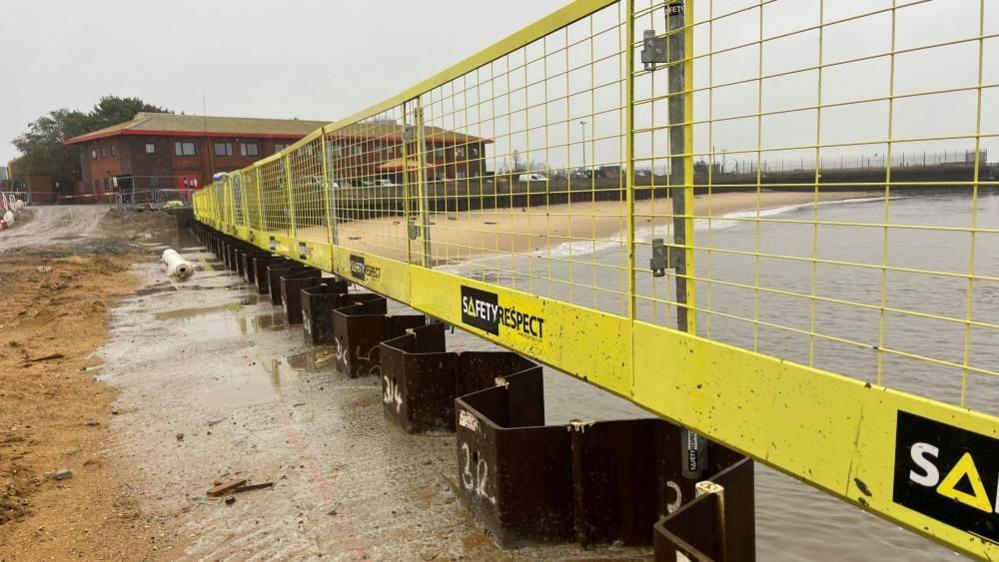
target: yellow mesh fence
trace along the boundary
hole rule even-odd
[[[618,319],[681,332],[917,397],[932,407],[954,407],[992,427],[999,410],[999,35],[999,5],[987,0],[840,1],[706,0],[675,2],[581,0],[400,96],[318,131],[279,154],[202,190],[194,199],[198,219],[216,226],[231,221],[262,234],[279,234],[510,289]],[[917,529],[925,522],[875,506],[880,513]],[[625,365],[636,383],[657,373]],[[782,467],[811,482],[806,469]],[[224,184],[238,202],[231,213]]]

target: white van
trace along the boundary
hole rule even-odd
[[[526,174],[520,174],[517,181],[524,182],[544,182],[549,180],[544,174],[538,173],[530,173]]]

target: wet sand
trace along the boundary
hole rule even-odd
[[[626,241],[627,209],[624,202],[601,201],[543,206],[447,213],[430,214],[431,250],[435,264],[451,264],[488,255],[541,251],[564,243],[602,239]],[[402,261],[418,262],[423,251],[423,244],[418,239],[409,246],[405,218],[398,216],[342,223],[338,225],[339,242],[342,246]],[[833,192],[816,194],[807,192],[729,192],[697,196],[694,212],[695,218],[718,218],[734,212],[772,209],[792,205],[844,200],[870,196],[862,192]],[[663,226],[672,222],[671,202],[669,198],[638,201],[635,205],[636,227]],[[327,237],[325,227],[299,228],[300,237],[326,242]]]

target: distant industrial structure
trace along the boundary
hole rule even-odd
[[[209,183],[214,173],[231,171],[244,167],[261,158],[274,154],[327,123],[322,121],[289,120],[183,115],[159,113],[138,113],[132,120],[66,140],[64,144],[79,145],[82,178],[76,189],[76,195],[101,195],[139,189],[169,189],[192,190]]]

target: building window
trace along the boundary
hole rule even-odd
[[[443,148],[439,148],[435,150],[434,151],[434,157],[437,158],[444,158],[445,154],[445,150]]]
[[[96,148],[92,148],[91,153],[91,157],[92,159],[96,159],[97,157],[97,152]]]
[[[106,147],[102,146],[101,147],[100,151],[101,153],[101,158],[103,159],[107,158],[107,152]]]
[[[362,155],[363,151],[363,145],[359,144],[355,144],[351,146],[351,151],[352,155],[357,156],[358,156]]]
[[[145,146],[145,153],[148,154],[154,154],[156,153],[156,149],[155,144],[151,143],[146,143]]]
[[[195,142],[181,141],[183,142],[175,142],[175,156],[195,156]]]
[[[479,153],[479,148],[476,146],[471,146],[470,149],[470,153],[472,157],[478,157]]]
[[[117,155],[117,150],[116,145],[111,145],[111,155],[112,157],[116,157]]]
[[[290,144],[284,143],[275,143],[274,147],[275,153],[281,152],[281,151],[286,149],[289,145]]]
[[[240,144],[241,154],[243,156],[259,156],[259,151],[258,144],[255,142],[244,142]]]
[[[466,153],[465,148],[466,147],[456,147],[455,150],[455,154],[456,158],[465,158]]]
[[[228,142],[215,142],[214,145],[214,154],[217,156],[232,156],[233,150],[232,143]]]

